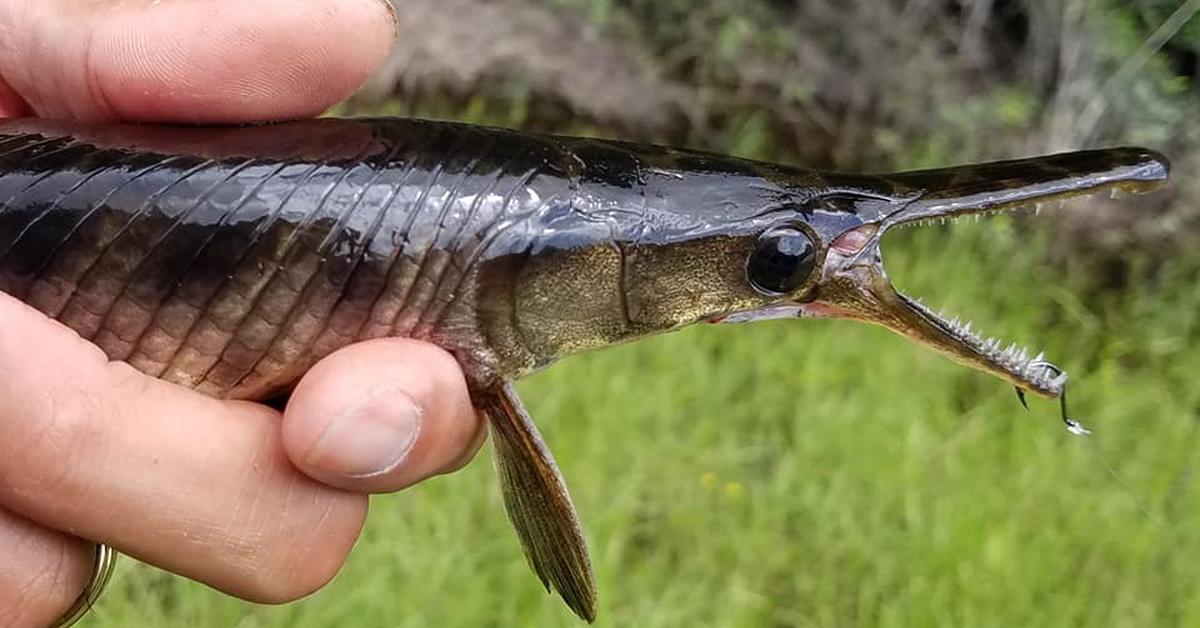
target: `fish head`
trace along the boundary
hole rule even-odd
[[[1021,389],[1052,398],[1062,395],[1066,377],[1055,369],[1047,369],[1040,355],[977,333],[969,323],[946,317],[894,288],[887,277],[880,248],[881,237],[892,228],[1061,204],[1066,198],[1106,191],[1113,193],[1144,193],[1161,187],[1168,177],[1169,163],[1161,154],[1137,147],[1072,152],[1042,157],[877,176],[823,175],[823,184],[786,212],[777,212],[775,221],[761,231],[745,263],[745,283],[772,300],[760,306],[715,316],[712,322],[740,322],[775,318],[808,317],[842,318],[880,325],[967,366],[999,377]]]

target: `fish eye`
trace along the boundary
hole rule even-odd
[[[751,285],[760,292],[773,296],[789,293],[804,285],[812,273],[816,265],[816,246],[807,232],[797,226],[785,225],[769,229],[761,235],[755,249],[748,259],[746,272]]]

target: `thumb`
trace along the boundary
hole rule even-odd
[[[283,443],[290,458],[303,472],[329,485],[358,492],[384,492],[398,490],[433,475],[454,470],[465,464],[481,446],[484,426],[471,405],[465,380],[456,360],[449,353],[433,345],[409,339],[389,338],[356,343],[326,357],[304,375],[287,403],[283,423]]]

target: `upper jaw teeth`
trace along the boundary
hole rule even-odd
[[[1066,202],[1062,199],[1049,199],[1037,201],[1026,201],[1011,205],[1000,204],[988,209],[966,210],[939,215],[931,215],[919,218],[898,221],[896,226],[916,226],[943,225],[949,222],[952,223],[965,218],[973,218],[977,223],[982,217],[1005,213],[1012,213],[1024,211],[1039,215],[1044,210],[1054,210],[1061,209]]]

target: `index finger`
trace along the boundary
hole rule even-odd
[[[109,361],[99,348],[26,305],[0,293],[0,507],[53,529],[107,544],[140,559],[248,599],[273,602],[295,599],[323,585],[338,569],[360,531],[367,505],[365,497],[330,488],[308,478],[289,463],[281,442],[278,413],[260,404],[219,400],[146,376],[123,363]]]
[[[386,55],[395,33],[395,21],[388,0],[342,0],[322,2],[280,2],[273,0],[173,0],[169,2],[70,0],[0,0],[0,87],[6,82],[37,114],[46,117],[199,123],[233,123],[312,116],[351,95]]]

